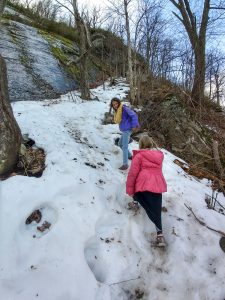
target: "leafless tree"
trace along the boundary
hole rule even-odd
[[[24,3],[26,8],[29,9],[30,9],[31,3],[35,0],[25,0]]]
[[[139,10],[142,14],[142,16],[140,12],[140,26],[141,30],[138,34],[140,38],[139,39],[139,46],[137,51],[142,54],[146,61],[148,74],[152,79],[155,77],[162,77],[168,79],[174,79],[176,74],[174,69],[177,58],[179,54],[176,53],[175,42],[175,38],[169,36],[165,32],[169,24],[167,20],[163,16],[163,1],[158,2],[150,0],[139,0],[140,6]]]
[[[132,46],[131,30],[130,26],[130,22],[131,18],[130,16],[129,9],[133,1],[134,0],[119,0],[115,1],[113,0],[109,0],[110,6],[109,10],[115,15],[119,16],[123,21],[126,34],[127,46],[127,51],[128,75],[130,87],[130,99],[131,103],[134,103],[135,99],[135,91],[134,82],[133,67]]]
[[[56,20],[57,15],[60,9],[60,6],[57,4],[55,4],[51,1],[53,0],[40,0],[36,2],[33,2],[31,6],[30,7],[34,13],[38,15],[39,17],[44,18],[51,20]]]
[[[82,12],[82,17],[85,21],[88,27],[93,29],[100,28],[106,20],[106,17],[104,16],[100,7],[95,6],[90,9],[88,9],[84,8]]]
[[[156,1],[148,0],[139,0],[139,8],[140,14],[139,18],[140,22],[140,32],[138,33],[139,37],[139,50],[143,55],[146,59],[146,62],[148,66],[148,70],[152,72],[153,70],[153,59],[154,61],[153,55],[156,54],[155,51],[159,40],[162,35],[163,30],[165,26],[165,23],[161,16],[161,9],[159,5]]]
[[[179,59],[180,67],[179,73],[181,74],[181,80],[180,80],[183,87],[186,91],[191,91],[193,85],[194,75],[194,54],[193,50],[190,46],[189,44],[185,43],[182,45],[180,42],[179,44],[179,48],[178,53],[180,52],[181,54]]]
[[[5,62],[2,56],[0,54],[0,175],[4,174],[8,172],[12,169],[18,158],[21,144],[21,133],[18,125],[13,115],[13,112],[9,101],[8,88],[7,71]],[[0,21],[6,4],[6,0],[0,0]]]
[[[169,0],[177,9],[180,13],[173,12],[176,17],[178,18],[185,28],[194,52],[195,58],[195,73],[193,86],[192,91],[192,95],[193,99],[197,104],[201,104],[204,100],[205,80],[205,75],[206,65],[205,61],[206,43],[206,35],[209,18],[210,4],[210,0],[204,0],[203,8],[202,10],[200,23],[198,24],[196,16],[194,12],[192,11],[189,0]]]
[[[0,55],[0,175],[10,171],[16,162],[18,158],[19,153],[21,144],[21,133],[18,125],[13,115],[13,111],[9,102],[8,88],[7,75],[6,65],[4,60]]]
[[[78,45],[79,49],[79,55],[78,59],[71,61],[71,63],[79,64],[80,74],[80,82],[81,98],[86,99],[90,99],[90,94],[88,78],[88,64],[90,56],[91,49],[100,43],[104,37],[100,34],[91,34],[88,26],[85,20],[84,16],[84,12],[80,12],[78,6],[78,0],[68,0],[66,4],[59,2],[61,1],[55,0],[62,7],[66,8],[71,14],[74,18],[75,22],[75,26],[79,37],[79,41]],[[67,5],[70,4],[71,8]],[[83,18],[82,16],[83,13]]]
[[[73,0],[73,11],[74,15],[80,42],[79,45],[80,51],[80,55],[79,59],[80,63],[80,69],[81,79],[80,83],[81,89],[81,97],[84,99],[90,99],[90,94],[88,82],[88,55],[89,51],[91,48],[91,42],[90,33],[87,26],[85,22],[81,17],[78,9],[78,5],[76,0]]]
[[[211,5],[210,4],[210,9],[223,10],[225,10],[225,1],[223,0],[218,1],[220,2],[216,1],[213,1]]]
[[[123,0],[124,11],[125,17],[125,25],[127,37],[128,56],[128,70],[130,89],[130,99],[132,104],[134,103],[135,99],[135,91],[134,80],[133,69],[132,50],[131,34],[130,29],[130,23],[128,7],[132,0]]]
[[[223,95],[225,83],[225,58],[224,54],[217,49],[213,49],[207,56],[207,60],[206,71],[207,69],[206,76],[207,80],[208,78],[209,93],[209,97],[219,105],[221,105],[221,99],[222,99],[224,95]]]

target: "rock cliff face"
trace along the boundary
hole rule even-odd
[[[8,72],[9,96],[11,101],[30,100],[39,100],[47,98],[53,98],[57,97],[61,94],[73,90],[77,87],[77,83],[53,54],[50,44],[36,28],[13,21],[5,20],[0,25],[0,53],[6,61]]]
[[[79,69],[79,49],[78,45],[79,41],[76,30],[60,22],[59,23],[45,19],[41,19],[25,10],[12,5],[11,7],[6,7],[0,27],[0,53],[6,61],[8,71],[9,95],[11,101],[30,100],[40,100],[48,98],[53,98],[79,87],[81,76]],[[94,46],[89,56],[88,63],[88,79],[91,88],[96,87],[111,76],[116,77],[125,76],[126,58],[126,47],[121,39],[107,31],[99,29],[91,29],[92,37],[103,37],[102,41],[97,39],[92,41]]]

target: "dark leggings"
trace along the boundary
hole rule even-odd
[[[134,201],[136,201],[140,203],[140,204],[145,210],[147,214],[151,221],[155,224],[157,232],[158,233],[162,233],[161,213],[162,201],[162,194],[160,193],[154,193],[146,191],[142,192],[139,192],[135,193],[133,197]]]

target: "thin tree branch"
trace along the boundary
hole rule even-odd
[[[66,9],[74,16],[75,16],[73,11],[72,10],[71,11],[69,7],[61,3],[60,1],[56,0],[55,0],[60,6],[65,8]]]
[[[215,229],[209,226],[204,222],[199,219],[193,211],[193,209],[186,204],[184,202],[185,207],[190,211],[198,222],[203,226],[213,231],[218,233],[223,236],[225,236],[225,232],[218,230]]]
[[[218,141],[217,141],[213,139],[212,150],[213,148],[213,155],[215,162],[217,168],[220,173],[221,178],[222,177],[224,176],[224,172],[220,158],[219,152],[219,148],[218,150],[219,146]]]
[[[199,33],[199,38],[202,39],[200,38],[205,38],[207,27],[208,22],[209,18],[210,1],[211,0],[205,0],[203,12],[202,17],[201,25]]]
[[[217,7],[213,6],[215,7],[211,6],[210,5],[210,9],[221,10],[225,10],[225,7]]]
[[[184,20],[177,14],[175,12],[171,12],[181,21],[184,25]]]
[[[172,4],[180,10],[180,6],[177,2],[173,0],[169,0]]]
[[[196,30],[194,31],[197,31],[196,24],[196,20],[190,8],[190,4],[189,4],[188,0],[184,0],[187,12],[189,16],[192,27]]]
[[[139,276],[136,278],[125,280],[118,282],[110,284],[108,285],[110,286],[122,283],[131,281],[136,280],[141,278],[141,276]]]
[[[193,27],[191,22],[186,8],[185,7],[183,0],[179,0],[179,5],[173,0],[168,0],[176,6],[181,14],[183,19],[182,22],[186,30],[193,48],[197,47],[196,46],[196,42],[198,39],[197,29]],[[181,20],[180,16],[178,19]],[[177,15],[176,17],[178,17]]]

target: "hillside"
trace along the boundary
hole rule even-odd
[[[154,248],[154,228],[141,208],[136,215],[126,207],[130,199],[125,193],[126,174],[119,171],[121,154],[119,148],[114,145],[114,140],[119,134],[117,125],[101,125],[104,114],[108,109],[110,99],[114,96],[124,97],[129,88],[122,80],[116,87],[107,86],[105,92],[101,86],[91,92],[101,101],[82,101],[77,92],[67,94],[54,101],[18,102],[13,104],[14,113],[23,133],[28,133],[36,142],[37,146],[44,148],[46,152],[46,170],[41,178],[14,176],[0,183],[1,207],[0,211],[1,233],[0,262],[1,267],[0,272],[1,281],[0,290],[1,298],[5,300],[30,300],[34,299],[53,300],[87,299],[92,300],[122,300],[135,299],[156,300],[225,299],[225,255],[219,245],[220,235],[199,224],[185,205],[190,206],[198,217],[209,226],[225,232],[225,216],[220,212],[207,208],[205,201],[205,194],[212,194],[209,180],[200,180],[187,174],[173,162],[176,157],[163,148],[165,158],[163,170],[168,186],[168,191],[163,198],[164,211],[162,216],[165,236],[168,245],[165,251]],[[37,225],[34,221],[30,225],[25,224],[26,219],[36,209],[40,209],[43,217],[42,222],[47,221],[52,225],[43,233],[37,230]],[[225,198],[220,192],[217,199],[225,207]],[[137,142],[132,142],[131,149],[137,149]]]
[[[36,100],[56,98],[62,94],[78,88],[80,80],[79,65],[73,62],[78,58],[78,43],[76,30],[63,23],[59,23],[45,19],[38,19],[36,15],[32,15],[25,9],[15,5],[6,8],[3,21],[0,27],[0,53],[6,61],[8,70],[9,88],[10,97],[11,101]],[[103,35],[103,39],[101,43],[96,45],[91,54],[89,64],[89,82],[91,86],[97,85],[110,76],[121,76],[123,67],[122,62],[122,58],[125,47],[121,40],[106,31],[93,29],[92,32]],[[115,59],[114,51],[117,51],[117,59]]]

